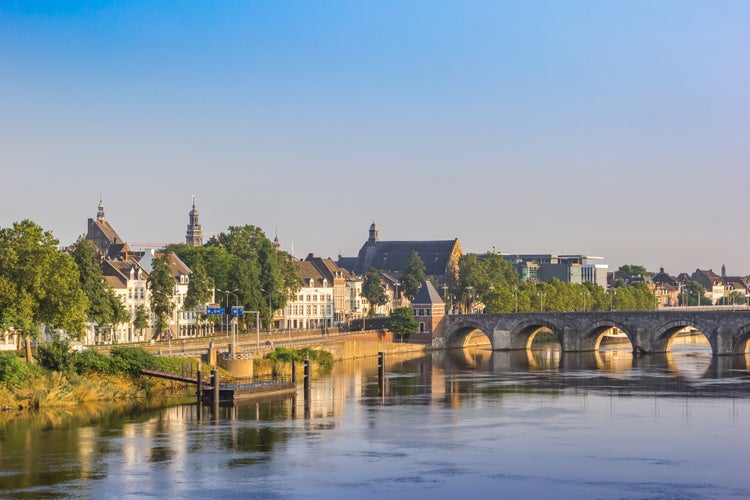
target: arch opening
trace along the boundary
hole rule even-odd
[[[447,340],[447,346],[454,348],[466,348],[471,347],[491,349],[491,341],[488,335],[480,329],[470,325],[470,326],[461,327],[450,334]]]
[[[713,349],[707,336],[694,325],[684,322],[670,325],[664,329],[658,337],[656,344],[658,351],[665,352],[667,357],[667,364],[670,371],[678,373],[687,378],[701,378],[709,368],[713,354]]]

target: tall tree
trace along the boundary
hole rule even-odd
[[[122,303],[111,288],[106,282],[103,275],[96,255],[89,241],[82,236],[75,243],[71,254],[78,268],[80,285],[88,300],[88,307],[87,316],[89,321],[100,326],[110,325],[114,326],[129,320],[129,316]]]
[[[192,271],[188,285],[184,306],[185,309],[192,309],[201,304],[204,304],[210,300],[212,296],[213,285],[213,281],[208,275],[202,260],[198,260],[190,267]]]
[[[58,248],[58,240],[49,232],[28,219],[13,224],[11,228],[0,228],[0,328],[9,328],[26,338],[28,361],[32,361],[29,341],[37,335],[42,325],[55,329],[65,330],[72,338],[80,338],[85,328],[87,304],[86,296],[80,285],[78,268],[71,256],[63,254]]]
[[[644,276],[650,274],[644,266],[638,265],[629,264],[625,264],[618,268],[617,273],[623,274],[631,276]]]
[[[168,328],[169,324],[169,320],[174,308],[172,300],[174,293],[174,279],[169,266],[169,254],[165,252],[160,256],[154,259],[151,273],[149,277],[148,282],[151,294],[151,310],[156,319],[155,325],[156,329],[155,336],[161,339],[165,338],[164,333]]]
[[[401,280],[402,289],[405,295],[411,299],[415,297],[425,282],[425,265],[418,253],[415,250],[411,255]]]
[[[391,314],[388,323],[388,329],[396,335],[402,338],[405,336],[416,332],[419,326],[411,307],[401,307],[395,309]]]
[[[376,268],[372,268],[366,273],[362,289],[362,293],[370,304],[370,309],[369,314],[372,316],[376,307],[387,303],[387,297],[381,281],[380,274]]]
[[[149,321],[148,313],[143,305],[138,305],[135,310],[133,320],[133,327],[139,330],[140,333],[142,334],[144,328],[148,327]]]
[[[300,286],[296,270],[290,257],[284,252],[278,252],[271,241],[259,228],[251,225],[229,227],[228,231],[209,241],[208,246],[222,246],[231,257],[231,265],[227,279],[227,288],[235,289],[240,302],[246,309],[260,311],[264,323],[270,326],[273,312],[284,307],[290,295],[296,293]]]

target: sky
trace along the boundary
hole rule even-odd
[[[370,223],[377,222],[382,240],[459,239],[465,252],[574,253],[602,256],[612,269],[630,263],[674,273],[726,266],[730,275],[750,275],[749,187],[750,181],[750,1],[675,1],[329,1],[21,2],[0,3],[0,228],[29,217],[67,245],[86,232],[86,219],[95,217],[101,195],[107,219],[127,242],[183,242],[193,194],[206,237],[243,223],[258,226],[296,256],[354,256],[367,238]]]

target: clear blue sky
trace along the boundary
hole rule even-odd
[[[0,9],[0,227],[30,217],[68,244],[85,231],[102,194],[108,219],[127,241],[183,241],[193,193],[206,234],[244,223],[257,225],[301,257],[310,252],[323,256],[356,255],[374,219],[384,240],[459,238],[465,251],[584,253],[603,256],[613,268],[629,262],[675,273],[726,265],[730,274],[750,274],[750,51],[750,1],[587,1],[460,2],[379,0],[338,2],[42,2],[3,2]]]

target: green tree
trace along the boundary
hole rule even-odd
[[[202,263],[205,269],[207,276],[210,277],[215,287],[221,289],[227,289],[227,282],[233,262],[233,256],[222,246],[218,244],[216,239],[212,238],[205,246],[191,246],[184,244],[176,244],[168,246],[165,252],[174,251],[178,256],[193,272],[198,262]]]
[[[8,228],[0,228],[0,330],[11,329],[26,339],[28,361],[32,362],[29,340],[37,336],[42,325],[54,329],[64,330],[73,338],[80,338],[85,329],[87,304],[86,296],[80,285],[78,268],[73,258],[58,249],[58,241],[53,235],[30,220],[23,220]]]
[[[129,316],[123,305],[111,287],[107,285],[103,275],[95,252],[90,242],[81,236],[75,243],[71,254],[78,268],[80,285],[88,300],[88,307],[87,316],[89,321],[101,326],[108,325],[114,327],[118,324],[128,321]]]
[[[231,263],[227,278],[226,289],[237,290],[236,294],[240,302],[246,309],[260,311],[262,319],[268,326],[272,322],[273,311],[283,308],[286,304],[289,296],[297,292],[300,287],[299,278],[291,258],[286,252],[278,252],[260,228],[250,225],[231,226],[226,233],[222,233],[216,238],[212,238],[206,245],[210,247],[221,246],[230,255]]]
[[[174,292],[174,278],[169,266],[169,254],[165,252],[158,257],[153,259],[153,266],[148,281],[151,294],[151,310],[156,319],[155,324],[156,330],[154,338],[165,339],[164,332],[168,329],[170,317],[173,311],[174,306],[172,299]]]
[[[711,305],[711,299],[705,295],[704,287],[698,282],[690,279],[684,286],[683,292],[680,295],[680,301],[681,305],[693,306],[702,305]]]
[[[404,294],[411,299],[415,297],[425,282],[425,267],[424,263],[417,252],[415,250],[410,257],[407,266],[401,279],[401,284]]]
[[[380,275],[377,269],[373,267],[366,273],[362,288],[362,293],[370,304],[369,316],[373,315],[376,307],[387,303],[387,297],[385,291],[382,285]]]
[[[617,273],[624,274],[631,276],[644,276],[650,274],[644,266],[638,265],[629,264],[625,264],[618,268]]]
[[[403,341],[403,337],[416,332],[419,326],[411,308],[409,307],[401,307],[395,309],[391,314],[388,321],[388,329],[395,334],[399,336]]]
[[[135,310],[133,320],[133,327],[139,330],[142,335],[143,329],[149,326],[149,316],[144,306],[142,305],[138,305]]]
[[[487,312],[510,312],[515,310],[515,297],[514,293],[518,288],[518,277],[511,264],[500,255],[493,253],[488,253],[481,256],[474,254],[464,254],[459,260],[459,278],[451,289],[451,293],[464,303],[464,310],[469,311],[475,303],[484,303]]]
[[[212,297],[213,283],[211,277],[209,277],[203,264],[202,260],[198,260],[190,267],[192,272],[190,278],[184,304],[184,309],[194,309],[196,306],[207,303]]]

